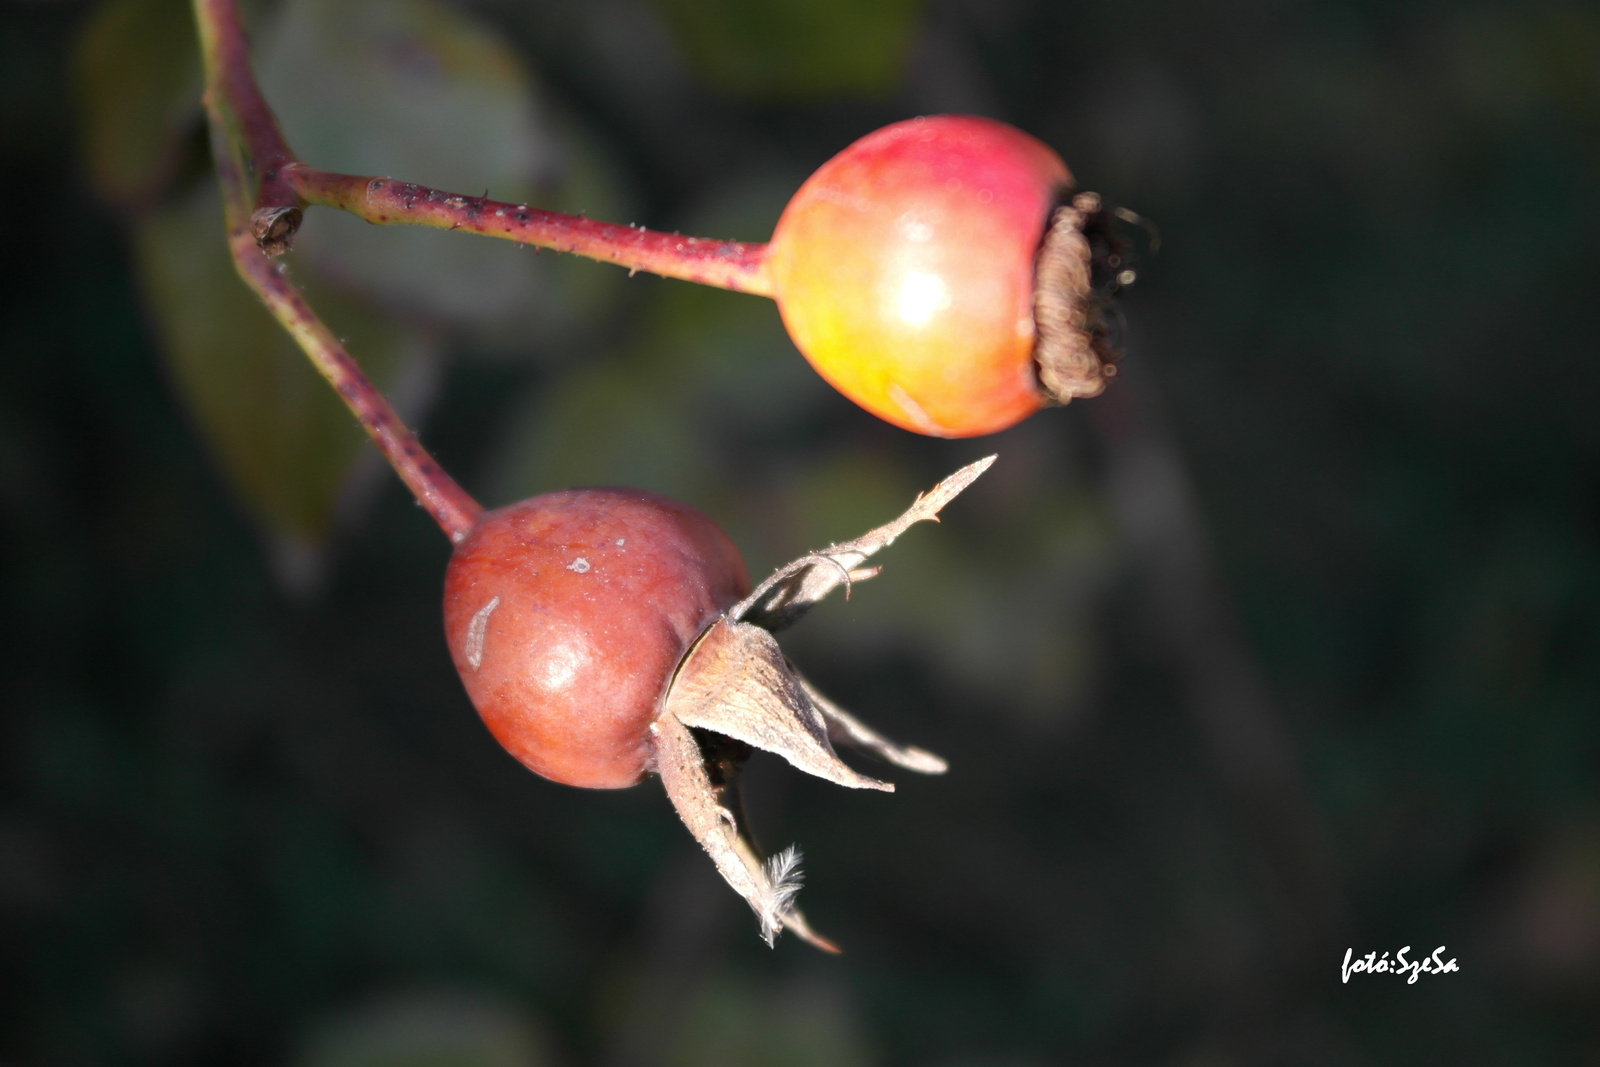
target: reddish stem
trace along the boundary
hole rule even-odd
[[[195,0],[207,56],[213,65],[207,97],[220,92],[235,114],[238,129],[249,149],[248,163],[259,183],[255,209],[299,208],[312,203],[338,208],[378,225],[408,224],[462,230],[577,254],[637,270],[756,295],[772,296],[765,270],[766,244],[689,237],[596,221],[578,216],[446,192],[388,178],[354,176],[319,170],[298,160],[290,150],[253,76],[248,47],[236,0]],[[285,238],[270,250],[281,253],[288,245]],[[297,216],[286,235],[292,238]]]
[[[458,542],[475,526],[484,509],[437,464],[335,336],[307,304],[299,290],[288,281],[279,267],[260,252],[250,228],[237,222],[229,228],[229,243],[238,272],[303,348],[319,372],[332,385],[408,488],[453,542]]]
[[[765,268],[767,244],[697,238],[596,221],[587,218],[479,197],[454,194],[392,179],[340,174],[319,170],[300,162],[290,162],[274,176],[298,197],[260,206],[316,204],[338,208],[379,225],[409,224],[461,230],[573,253],[637,270],[755,295],[772,296]]]
[[[193,0],[206,66],[205,104],[212,119],[213,147],[225,195],[230,247],[237,269],[343,399],[408,487],[454,542],[463,538],[483,509],[436,464],[339,342],[262,251],[282,252],[299,223],[299,209],[310,203],[343,209],[374,224],[409,224],[461,230],[547,247],[666,276],[758,295],[772,295],[765,268],[767,245],[686,237],[441,191],[391,179],[344,175],[309,167],[294,156],[256,82],[237,0]]]
[[[295,204],[294,191],[282,179],[282,167],[296,160],[254,78],[247,39],[236,0],[194,0],[207,66],[207,86],[204,96],[208,109],[226,103],[248,148],[246,163],[253,172],[245,177],[259,180],[258,206],[285,206]]]
[[[285,164],[293,159],[272,114],[256,87],[235,0],[194,0],[207,68],[205,102],[211,121],[212,146],[223,194],[230,252],[239,273],[341,397],[414,496],[455,543],[467,535],[483,512],[482,507],[439,467],[331,331],[260,248],[251,224],[251,203],[281,205],[294,194],[279,182]],[[251,196],[250,170],[261,177],[259,194]]]

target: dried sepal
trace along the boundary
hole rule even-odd
[[[878,568],[862,568],[860,563],[891,543],[914,523],[926,520],[937,521],[937,513],[995,462],[993,454],[958,470],[916,499],[902,516],[856,539],[813,552],[780,568],[727,613],[731,619],[753,623],[772,632],[792,624],[815,604],[840,585],[864,580],[878,574]]]
[[[837,947],[812,931],[793,901],[801,882],[798,850],[792,847],[764,861],[742,823],[737,784],[740,762],[751,746],[775,753],[797,768],[846,787],[894,791],[891,784],[863,776],[840,761],[833,747],[836,741],[867,750],[896,765],[922,773],[944,773],[947,763],[928,751],[891,742],[820,694],[792,668],[769,631],[792,622],[837,586],[873,576],[879,571],[859,565],[918,521],[929,520],[993,463],[993,455],[959,470],[922,496],[899,518],[856,539],[810,554],[779,569],[750,595],[709,626],[679,663],[651,731],[656,767],[671,802],[729,885],[752,906],[769,946],[784,927],[821,949],[837,953]],[[692,730],[704,731],[704,747]]]
[[[839,760],[830,743],[828,723],[824,713],[792,673],[773,636],[761,628],[724,617],[713,623],[686,656],[667,694],[663,712],[689,727],[710,730],[780,756],[798,769],[846,787],[893,791],[894,785],[860,775]]]
[[[771,944],[782,925],[779,896],[759,864],[747,864],[748,848],[742,852],[737,846],[738,828],[733,814],[722,805],[708,773],[704,756],[690,729],[670,714],[663,714],[651,726],[658,772],[671,801],[687,828],[709,855],[724,880],[748,902],[760,920],[763,937]]]
[[[774,900],[779,904],[782,927],[813,946],[832,954],[840,954],[842,950],[833,942],[814,931],[794,901],[803,882],[803,874],[800,867],[801,853],[797,845],[790,846],[763,861],[753,843],[745,833],[735,836],[735,846],[747,864],[760,869],[772,887]],[[769,946],[774,942],[769,938]]]
[[[728,802],[729,780],[713,783],[706,756],[690,729],[670,714],[662,714],[651,726],[658,772],[670,800],[693,837],[701,844],[726,882],[747,901],[757,915],[762,937],[770,947],[785,927],[825,951],[837,953],[839,948],[814,932],[793,902],[802,882],[799,848],[792,846],[764,862],[740,826]],[[730,768],[719,767],[719,778],[728,773]]]
[[[822,694],[789,663],[790,673],[822,715],[826,723],[828,737],[835,745],[844,744],[873,753],[896,766],[923,774],[944,774],[948,769],[947,761],[933,753],[915,746],[902,746],[883,736],[838,706]]]
[[[1034,357],[1042,391],[1054,401],[1065,405],[1073,398],[1098,396],[1117,371],[1115,364],[1120,355],[1111,341],[1106,321],[1107,293],[1094,287],[1095,273],[1105,268],[1106,256],[1114,263],[1122,245],[1111,235],[1109,219],[1096,193],[1080,193],[1053,211],[1036,262],[1035,320],[1037,335]]]
[[[736,824],[733,846],[748,869],[762,872],[771,886],[773,898],[778,905],[784,928],[818,948],[836,955],[841,951],[836,944],[812,930],[803,913],[793,902],[803,882],[800,850],[795,844],[764,860],[751,830],[742,787],[741,765],[749,754],[749,746],[711,734],[702,734],[703,751],[708,751],[707,763],[716,797],[723,808],[733,814]]]

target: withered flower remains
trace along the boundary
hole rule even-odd
[[[932,775],[946,771],[947,762],[930,752],[890,741],[824,697],[793,668],[771,634],[793,623],[834,589],[871,578],[881,569],[862,565],[916,522],[931,519],[993,463],[994,455],[964,467],[921,496],[899,518],[856,539],[813,552],[781,567],[708,627],[683,658],[650,731],[657,770],[670,799],[690,831],[710,855],[722,877],[753,907],[769,945],[784,927],[825,951],[838,948],[811,930],[793,901],[800,885],[799,852],[793,846],[763,861],[738,817],[737,776],[744,745],[778,754],[797,768],[845,787],[893,791],[894,785],[858,774],[836,756],[835,743],[858,747],[906,769]]]

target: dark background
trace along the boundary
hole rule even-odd
[[[545,783],[506,758],[480,726],[456,681],[439,632],[439,584],[449,547],[394,480],[330,444],[251,474],[223,447],[226,401],[196,401],[173,340],[193,308],[224,335],[262,334],[211,296],[158,277],[148,250],[183,199],[209,196],[196,114],[181,60],[149,62],[190,101],[155,123],[174,132],[155,162],[122,183],[84,146],[138,80],[83,72],[91,6],[67,1],[0,4],[0,1064],[929,1064],[1600,1063],[1600,13],[1592,3],[478,2],[460,7],[494,45],[522,56],[553,129],[543,182],[571,206],[665,228],[760,240],[806,173],[869,129],[915,113],[975,110],[1051,142],[1084,184],[1158,222],[1125,302],[1126,375],[1102,396],[979,442],[917,439],[875,421],[823,387],[784,338],[771,303],[617,271],[539,266],[583,298],[508,303],[389,301],[369,277],[290,265],[387,318],[397,382],[441,460],[490,505],[570,483],[636,484],[674,494],[722,521],[757,572],[896,515],[919,489],[976,455],[1001,460],[938,526],[919,527],[883,556],[887,571],[784,638],[826,691],[893,734],[949,756],[944,779],[906,780],[894,796],[851,794],[759,758],[750,769],[757,832],[805,846],[811,920],[847,953],[826,957],[788,937],[770,952],[652,784],[588,793]],[[140,61],[188,54],[181,3],[124,7],[160,40],[89,54]],[[1339,978],[1345,949],[1459,960],[1459,973]],[[243,455],[307,440],[259,393],[263,424],[231,439]],[[401,148],[449,116],[371,115]],[[423,82],[439,74],[419,34],[400,64]],[[425,233],[396,262],[474,239]]]

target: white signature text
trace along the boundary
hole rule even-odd
[[[1421,974],[1440,974],[1460,971],[1455,957],[1446,961],[1441,958],[1446,948],[1441,945],[1429,956],[1407,959],[1412,946],[1406,946],[1399,950],[1392,959],[1387,951],[1380,954],[1371,951],[1363,957],[1353,957],[1353,949],[1347,949],[1341,968],[1342,983],[1348,983],[1351,975],[1360,973],[1408,975],[1407,984],[1414,984]]]

